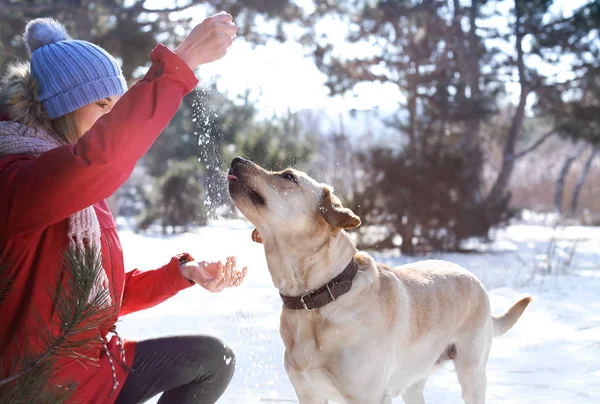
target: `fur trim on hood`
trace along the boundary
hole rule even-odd
[[[37,82],[31,75],[28,63],[21,62],[17,63],[9,64],[5,72],[0,81],[0,107],[7,120],[13,121],[29,127],[34,127],[46,130],[51,132],[51,127],[50,120],[42,104],[38,99],[38,91]]]

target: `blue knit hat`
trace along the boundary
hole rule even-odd
[[[39,18],[31,21],[27,24],[23,38],[31,57],[30,67],[32,76],[37,80],[39,91],[38,97],[51,120],[60,117],[93,102],[112,96],[123,95],[127,89],[127,85],[120,68],[113,57],[100,47],[89,42],[71,39],[63,25],[50,18]]]

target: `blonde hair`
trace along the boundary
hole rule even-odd
[[[74,111],[55,119],[51,121],[51,125],[53,130],[58,136],[60,140],[66,143],[71,144],[75,144],[78,140],[80,136],[78,131],[77,124],[75,117],[75,111]]]

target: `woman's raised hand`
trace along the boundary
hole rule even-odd
[[[231,15],[225,12],[222,12],[205,19],[202,23],[196,25],[180,45],[174,51],[192,70],[201,65],[215,61],[223,57],[232,43],[237,31],[237,28]]]

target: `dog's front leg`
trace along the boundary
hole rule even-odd
[[[314,395],[309,393],[307,394],[300,394],[296,391],[299,404],[327,404],[328,402],[326,399],[320,398]]]
[[[402,395],[403,400],[407,404],[425,404],[424,393],[424,388],[426,383],[426,379],[424,379],[416,382],[407,389]]]
[[[295,380],[290,373],[290,379],[294,387],[298,400],[299,404],[326,404],[329,402],[323,398],[317,393],[304,381]]]
[[[327,404],[327,400],[317,393],[309,381],[308,381],[304,372],[300,371],[290,364],[287,350],[284,354],[284,367],[293,386],[297,397],[300,404]]]
[[[380,394],[376,393],[374,394],[370,393],[370,394],[361,395],[357,396],[351,396],[347,399],[346,404],[364,404],[368,403],[379,404],[392,404],[392,398],[388,393],[384,393]]]
[[[298,397],[299,404],[327,404],[328,401],[319,395],[310,384],[303,375],[295,371],[288,371],[288,375],[296,393],[297,399]]]

